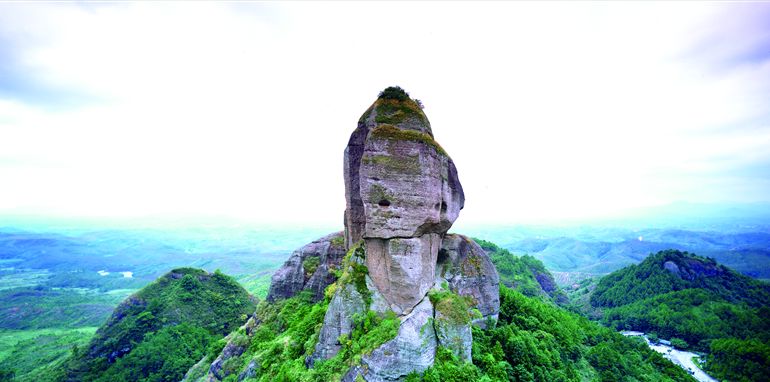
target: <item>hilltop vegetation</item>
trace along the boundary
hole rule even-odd
[[[724,266],[717,264],[715,260],[676,250],[666,250],[650,256],[638,265],[632,265],[601,278],[591,298],[592,304],[596,306],[614,307],[628,304],[665,293],[690,289],[701,289],[716,294],[723,299],[735,303],[744,303],[754,307],[770,305],[770,285],[739,274]]]
[[[645,344],[623,336],[540,299],[526,296],[505,286],[501,286],[501,308],[499,320],[494,328],[485,330],[473,327],[473,363],[463,363],[458,361],[451,352],[440,352],[436,365],[426,371],[422,377],[414,375],[407,381],[575,381],[586,380],[609,381],[690,381],[691,377],[681,369],[650,349]]]
[[[770,285],[750,278],[718,264],[714,260],[675,250],[668,250],[652,255],[640,264],[627,267],[604,277],[599,281],[590,298],[591,304],[604,310],[603,323],[618,330],[627,329],[650,332],[661,338],[674,339],[678,347],[687,347],[710,353],[707,366],[715,376],[731,380],[744,380],[749,381],[770,379],[770,319]]]
[[[201,270],[181,267],[170,272],[130,297],[117,308],[105,325],[101,326],[86,348],[73,350],[71,358],[60,368],[51,372],[49,379],[75,381],[114,381],[118,380],[149,381],[180,380],[188,369],[203,356],[210,345],[241,325],[254,310],[256,304],[246,291],[231,278],[218,272],[211,274]]]

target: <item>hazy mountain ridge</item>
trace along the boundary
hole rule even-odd
[[[555,271],[592,273],[597,274],[608,273],[628,265],[640,262],[650,254],[667,249],[686,250],[717,259],[718,261],[747,275],[758,278],[770,278],[770,232],[748,232],[726,233],[709,231],[705,232],[676,229],[647,229],[625,231],[623,240],[601,241],[607,235],[595,235],[596,241],[563,236],[520,239],[506,242],[505,247],[516,253],[527,253],[543,261],[548,268]],[[618,233],[611,235],[617,237]]]

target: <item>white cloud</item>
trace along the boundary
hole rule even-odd
[[[85,6],[57,4],[2,4],[0,35],[13,49],[13,64],[36,81],[89,98],[90,102],[61,109],[6,95],[0,103],[0,212],[34,212],[70,215],[129,216],[156,214],[220,214],[260,221],[339,222],[344,204],[341,163],[343,147],[359,116],[384,86],[399,84],[424,101],[437,138],[455,159],[468,199],[463,221],[500,221],[587,217],[690,198],[707,200],[768,200],[759,183],[748,177],[721,181],[727,172],[767,160],[768,110],[764,101],[770,75],[770,64],[739,65],[715,72],[712,62],[692,62],[693,48],[721,27],[718,21],[730,7],[715,4],[423,3],[126,3]],[[725,190],[698,193],[703,186]]]

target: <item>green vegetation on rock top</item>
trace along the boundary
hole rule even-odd
[[[408,93],[403,89],[399,86],[392,86],[388,87],[379,93],[378,98],[381,99],[390,99],[402,101],[409,100],[410,98]]]

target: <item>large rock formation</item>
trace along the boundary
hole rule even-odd
[[[433,137],[431,126],[420,105],[399,88],[387,88],[362,116],[348,143],[344,157],[344,171],[346,206],[343,233],[333,234],[315,241],[296,251],[274,275],[267,300],[272,301],[291,297],[304,290],[310,290],[317,301],[326,297],[327,308],[312,354],[304,360],[307,367],[313,367],[320,361],[335,357],[343,347],[341,341],[348,343],[362,317],[373,314],[398,326],[388,326],[393,336],[348,360],[353,365],[341,378],[345,381],[401,381],[410,373],[423,371],[433,365],[438,347],[447,348],[463,361],[471,362],[472,324],[483,326],[496,320],[499,310],[499,276],[484,250],[467,237],[447,233],[464,205],[464,195],[454,163]],[[227,354],[238,354],[239,346],[228,346],[207,373],[207,381],[217,381],[224,377],[219,366],[228,363]],[[254,373],[259,363],[241,373],[243,378]]]
[[[487,255],[475,242],[463,236],[446,234],[464,206],[464,195],[454,162],[434,139],[430,125],[420,106],[399,88],[387,88],[362,117],[350,138],[344,157],[344,170],[346,205],[345,218],[345,242],[348,249],[354,248],[367,270],[365,294],[373,296],[369,302],[351,286],[338,288],[329,306],[315,351],[308,364],[334,356],[339,348],[338,337],[351,332],[351,316],[367,309],[383,314],[389,310],[400,316],[401,326],[396,337],[361,358],[360,365],[352,367],[343,380],[399,381],[412,372],[421,372],[433,364],[437,346],[445,346],[463,360],[470,361],[472,339],[470,327],[471,321],[484,326],[489,319],[496,319],[499,309],[499,277]]]

